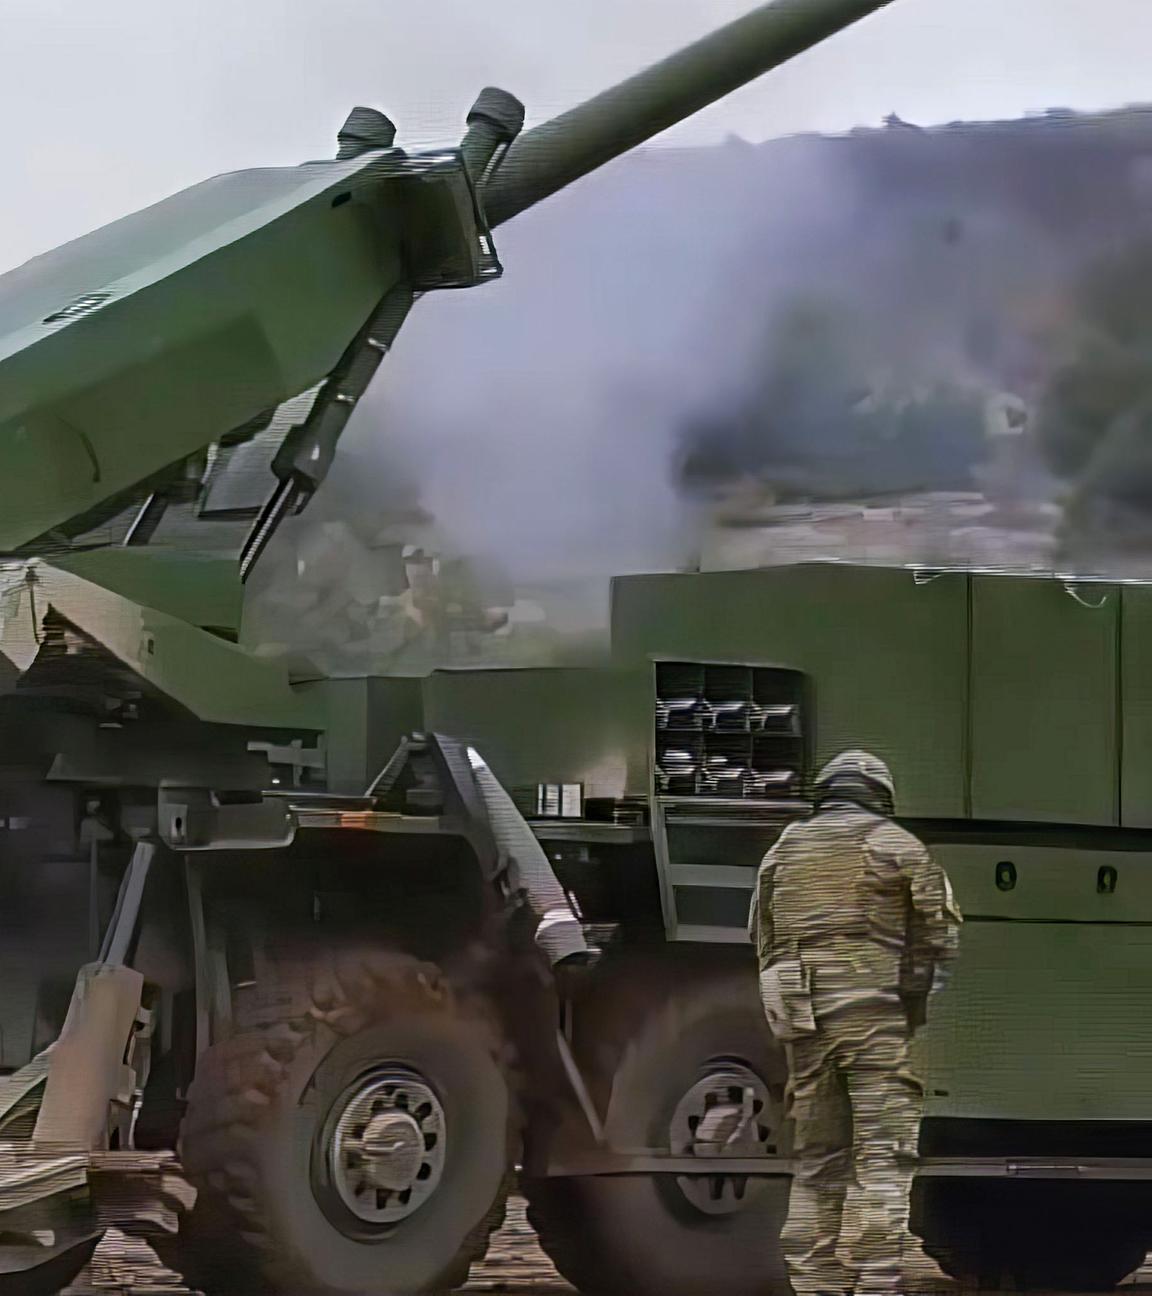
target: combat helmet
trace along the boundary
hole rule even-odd
[[[833,799],[851,801],[882,814],[889,815],[894,814],[895,786],[889,767],[883,760],[872,753],[862,750],[847,750],[840,753],[827,763],[817,777],[814,788],[817,805]]]

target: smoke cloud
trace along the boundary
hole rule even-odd
[[[1080,281],[1106,248],[1131,243],[1147,215],[1149,164],[1129,134],[1057,117],[927,133],[894,121],[884,131],[632,154],[497,232],[506,277],[486,288],[422,300],[348,434],[323,495],[270,552],[246,631],[250,640],[337,671],[426,669],[433,665],[581,659],[603,642],[611,575],[692,566],[711,522],[711,496],[719,483],[751,479],[780,498],[978,489],[990,452],[990,409],[1047,410],[1056,381],[1082,344]],[[1025,455],[1027,470],[1049,491],[1041,463]]]

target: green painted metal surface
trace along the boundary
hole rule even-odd
[[[998,844],[939,844],[931,847],[948,872],[963,915],[973,918],[1035,922],[1152,923],[1152,842],[1147,851],[1062,848],[1002,843]]]
[[[1152,591],[1080,587],[1078,601],[1059,582],[947,572],[919,581],[910,571],[821,565],[748,572],[624,577],[613,584],[613,669],[440,672],[425,681],[343,680],[294,687],[285,671],[196,628],[237,622],[235,584],[218,566],[176,566],[167,555],[78,554],[40,574],[41,608],[51,606],[200,718],[260,729],[327,730],[330,784],[359,792],[404,731],[427,726],[476,744],[506,786],[579,781],[590,796],[647,793],[651,780],[653,658],[776,664],[805,672],[812,684],[811,734],[817,763],[848,746],[871,747],[893,766],[903,815],[1152,825]],[[0,279],[0,547],[17,547],[109,500],[326,377],[374,306],[408,273],[401,238],[415,230],[401,154],[383,150],[352,160],[223,176],[38,259]],[[1152,1040],[1152,856],[976,846],[940,848],[968,917],[959,969],[920,1045],[933,1114],[1059,1119],[1147,1117]],[[789,0],[753,15],[673,60],[523,137],[484,190],[496,224],[766,68],[883,4],[882,0]],[[670,835],[676,853],[661,865],[691,910],[682,922],[711,939],[735,938],[760,840],[679,826]],[[467,189],[458,159],[448,159],[447,202],[422,227],[468,261]],[[0,647],[19,667],[37,654],[35,614],[17,600],[0,619]],[[1009,859],[1018,873],[1011,891],[997,886],[997,867]],[[1100,870],[1115,869],[1115,891],[1099,889]]]
[[[421,682],[418,678],[349,678],[328,680],[313,686],[296,689],[306,695],[314,693],[322,699],[326,732],[328,790],[344,794],[359,795],[363,793],[396,750],[403,738],[424,728]]]
[[[931,1115],[1022,1120],[1149,1120],[1148,1082],[1152,1071],[1152,1027],[1145,1008],[1152,993],[1152,852],[1058,848],[999,844],[936,845],[933,850],[947,869],[966,921],[953,982],[933,1003],[928,1032],[917,1042],[917,1059],[927,1080],[928,1111]]]
[[[615,771],[595,777],[609,795],[646,794],[650,789],[654,660],[753,663],[803,671],[811,685],[807,725],[816,766],[844,747],[864,746],[888,760],[897,778],[900,814],[910,817],[1075,824],[1095,827],[1152,825],[1152,625],[1152,590],[1021,575],[953,572],[925,577],[908,570],[829,564],[805,564],[757,571],[624,577],[614,582],[612,618],[613,669],[509,670],[438,672],[426,683],[427,723],[484,745],[495,769],[512,782],[584,780],[588,770]]]
[[[621,796],[629,792],[642,795],[647,791],[651,689],[648,671],[557,668],[551,669],[435,672],[424,683],[425,723],[430,730],[447,733],[474,745],[506,787],[525,787],[546,782],[584,783],[587,796]]]
[[[53,565],[81,576],[132,601],[178,618],[194,626],[239,631],[243,595],[235,561],[227,557],[174,550],[116,547],[106,547],[56,557]]]
[[[966,813],[967,576],[952,572],[919,584],[911,571],[816,564],[747,572],[625,577],[613,582],[612,648],[618,663],[635,665],[652,656],[781,665],[809,674],[814,690],[814,754],[818,763],[846,747],[867,746],[890,762],[898,783],[902,814],[951,818]]]
[[[1152,587],[1131,585],[1123,587],[1120,593],[1122,608],[1122,630],[1120,643],[1122,742],[1121,775],[1121,818],[1124,825],[1143,828],[1152,827]]]
[[[1152,1017],[1146,1009],[1152,998],[1152,925],[968,922],[962,934],[960,955],[953,981],[933,1002],[928,1028],[915,1045],[915,1061],[926,1082],[927,1110],[929,1115],[1028,1120],[1148,1120],[1152,1110],[1148,1084],[1152,1071]]]
[[[234,644],[164,612],[139,605],[73,573],[41,563],[34,566],[35,584],[32,590],[24,583],[25,568],[0,569],[10,582],[0,617],[0,650],[21,672],[30,666],[40,650],[42,616],[51,608],[79,631],[94,640],[149,683],[203,721],[262,729],[314,732],[326,727],[321,698],[293,687],[285,666],[253,656]]]
[[[972,727],[971,812],[975,818],[1033,820],[1102,825],[1118,823],[1119,775],[1118,693],[1119,597],[1114,586],[1084,585],[1069,591],[1060,580],[978,575],[972,575]]]
[[[468,233],[439,209],[419,209],[429,191],[416,188],[433,174],[447,188],[467,191],[460,160],[452,153],[408,160],[396,150],[381,150],[354,160],[233,173],[215,178],[44,255],[0,278],[0,546],[16,547],[96,506],[323,380],[386,291],[412,272],[413,227],[424,215],[429,255],[468,258],[468,250],[451,245]]]

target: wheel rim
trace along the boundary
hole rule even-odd
[[[745,1063],[725,1060],[691,1086],[678,1103],[669,1125],[670,1146],[674,1155],[743,1158],[774,1155],[778,1152],[774,1106],[766,1083]],[[708,1215],[724,1215],[742,1211],[763,1185],[764,1180],[743,1174],[714,1173],[677,1176],[676,1181],[681,1193],[694,1208]]]
[[[359,1226],[393,1226],[420,1210],[434,1194],[442,1176],[447,1149],[444,1109],[431,1085],[417,1073],[400,1067],[376,1068],[347,1088],[332,1106],[326,1126],[323,1153],[325,1178],[337,1197]]]

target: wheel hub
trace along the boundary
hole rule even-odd
[[[670,1126],[670,1146],[674,1155],[689,1155],[709,1158],[774,1156],[777,1152],[775,1108],[765,1082],[750,1068],[738,1062],[725,1062],[695,1083],[677,1104]],[[751,1195],[748,1176],[712,1172],[677,1177],[677,1185],[690,1203],[705,1214],[720,1215],[742,1210]]]
[[[444,1112],[431,1086],[415,1072],[400,1069],[376,1070],[349,1088],[334,1105],[325,1155],[327,1176],[344,1206],[359,1220],[371,1224],[395,1224],[411,1215],[429,1200],[439,1183],[447,1151]]]
[[[374,1116],[367,1126],[359,1145],[366,1177],[371,1184],[377,1188],[398,1193],[410,1188],[415,1181],[420,1167],[424,1150],[422,1132],[416,1121],[405,1112],[392,1111]],[[346,1146],[352,1146],[350,1139]]]

